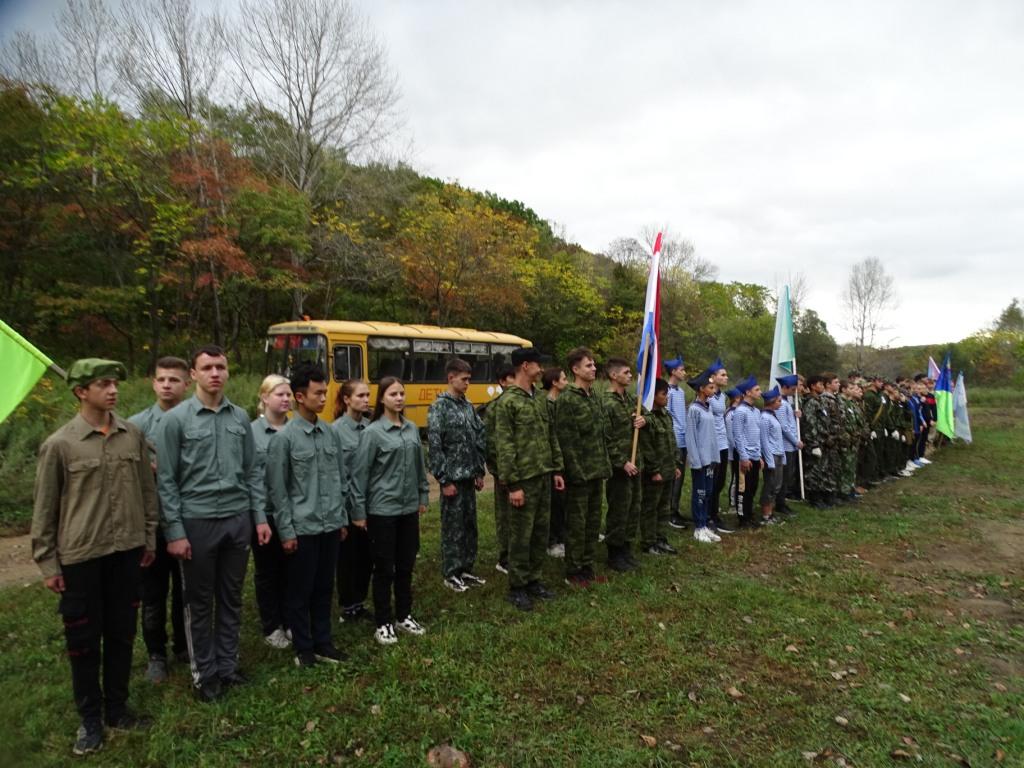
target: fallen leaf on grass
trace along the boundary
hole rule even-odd
[[[641,739],[647,747],[652,748],[656,747],[657,743],[657,739],[655,737],[648,735],[643,735],[643,733],[640,737]]]
[[[905,745],[910,746],[917,746],[915,741],[912,737],[906,736],[902,736],[901,740]]]
[[[371,714],[377,716],[381,714],[382,709],[379,704],[371,705],[370,710]]]
[[[911,753],[905,750],[901,749],[895,749],[890,752],[890,756],[895,759],[906,760],[912,760],[915,756]]]
[[[754,623],[752,618],[748,615],[744,615],[742,618],[743,623],[752,624]]]
[[[834,719],[835,723],[839,725],[844,727],[848,725],[849,723],[848,719],[842,716],[837,715]]]
[[[446,744],[433,747],[427,754],[427,764],[433,768],[470,768],[471,764],[470,760],[467,754],[449,745]]]
[[[1001,763],[1005,758],[1006,754],[1004,750],[1000,749],[996,749],[994,754],[994,758],[997,763]]]
[[[997,682],[992,685],[998,691],[1003,692],[1007,692],[1007,686],[999,682]]]
[[[703,733],[709,735],[714,733],[714,728],[709,726],[705,726],[701,729]]]
[[[696,703],[698,702],[698,698],[695,691],[692,690],[688,692],[687,697],[691,702]]]
[[[911,701],[911,697],[905,694],[899,692],[898,697],[903,703],[910,703]]]
[[[666,630],[666,625],[662,622],[658,622],[657,626],[663,631]]]
[[[958,647],[954,649],[954,653],[959,656],[961,656],[965,654],[965,653],[964,649]]]
[[[798,647],[794,644],[788,644],[785,649],[786,652],[795,653],[799,653]]]
[[[809,762],[813,762],[819,755],[819,752],[809,751],[804,751],[800,753],[804,759]]]
[[[581,695],[577,695],[576,698],[576,704],[582,706],[585,702],[585,698]]]
[[[729,696],[735,699],[739,699],[744,697],[744,694],[740,691],[734,686],[730,686],[726,691]]]

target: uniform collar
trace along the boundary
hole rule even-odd
[[[81,441],[95,433],[101,435],[105,434],[94,427],[85,420],[79,412],[70,423],[69,428],[73,437]],[[115,413],[111,412],[111,423],[112,431],[127,431],[126,422]]]
[[[295,424],[295,428],[300,429],[308,435],[317,432],[321,432],[322,430],[321,420],[319,418],[316,423],[312,423],[296,413],[293,417],[291,422]]]
[[[229,408],[233,405],[226,395],[222,397],[220,404],[216,409],[210,408],[204,404],[199,400],[198,396],[194,394],[187,402],[194,413],[204,410],[216,413],[222,412],[225,408]]]

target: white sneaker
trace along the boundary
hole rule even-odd
[[[547,553],[550,557],[557,558],[564,558],[565,552],[564,544],[555,544],[547,548]]]
[[[918,468],[916,464],[914,464],[912,460],[908,460],[904,468],[906,471],[911,472],[915,471]]]
[[[391,645],[397,643],[398,639],[393,624],[386,624],[377,628],[374,634],[374,637],[377,642],[382,645]]]
[[[411,616],[408,616],[395,624],[397,629],[416,636],[424,635],[426,631],[424,627],[414,620]]]
[[[905,469],[897,473],[899,476],[904,477],[912,477],[913,475],[914,474],[910,471]]]
[[[495,566],[495,570],[503,574],[508,574],[508,566],[498,561]]]
[[[460,576],[460,578],[467,587],[482,586],[486,585],[486,580],[471,573],[467,572],[463,572]]]
[[[920,457],[919,460],[922,464],[928,465],[933,463],[931,460],[924,457]]]
[[[711,541],[716,543],[721,541],[721,537],[713,530],[710,528],[706,528],[707,535]]]
[[[605,539],[605,534],[603,533],[599,533],[598,540],[599,542],[603,542]]]
[[[468,590],[468,586],[457,576],[450,576],[443,579],[444,586],[456,593],[461,593]]]
[[[703,543],[714,543],[714,540],[710,536],[710,531],[707,527],[695,530],[693,535],[696,540]]]
[[[265,643],[270,646],[276,649],[287,649],[291,644],[290,640],[284,629],[279,627],[270,634],[265,637]]]

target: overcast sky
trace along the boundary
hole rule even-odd
[[[387,48],[401,87],[412,164],[420,171],[521,200],[591,251],[603,251],[615,237],[635,236],[645,224],[664,225],[719,267],[719,278],[775,285],[790,272],[803,272],[809,289],[806,304],[821,314],[838,340],[847,341],[839,297],[853,264],[867,256],[879,256],[896,279],[900,302],[883,342],[899,345],[955,341],[988,324],[1013,297],[1024,294],[1024,2],[1003,2],[624,2],[356,0]],[[0,0],[1,34],[22,27],[43,31],[60,0]]]

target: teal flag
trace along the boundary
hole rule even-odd
[[[4,385],[0,390],[0,422],[3,422],[31,390],[47,368],[53,365],[52,361],[0,319],[0,367],[6,374]]]
[[[774,387],[776,378],[794,373],[796,369],[796,357],[790,300],[789,287],[784,286],[778,300],[776,321],[771,364],[771,368],[766,388]]]

